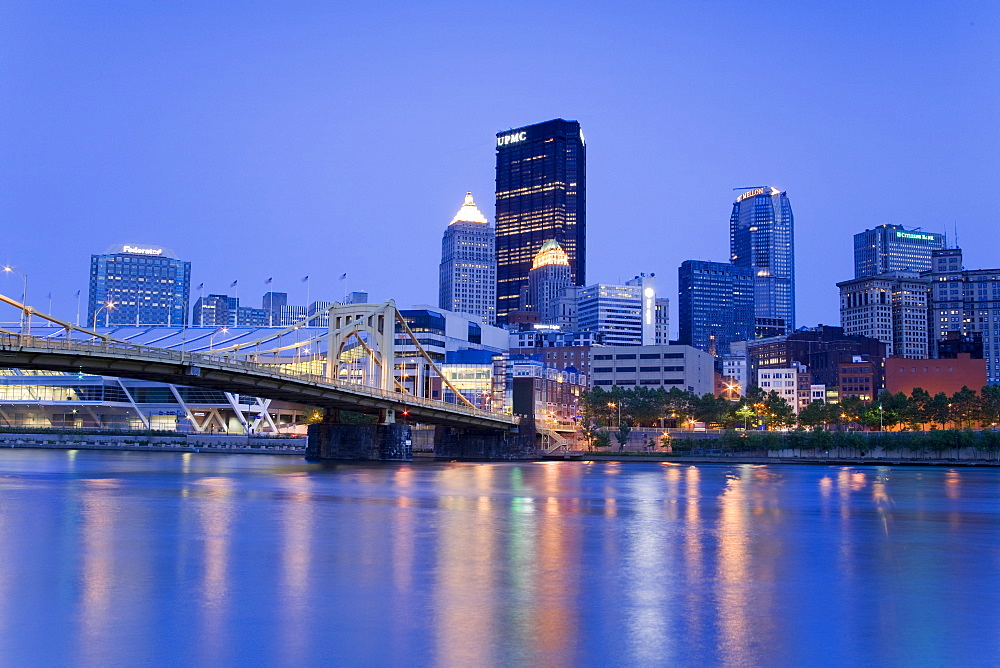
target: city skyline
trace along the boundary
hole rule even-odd
[[[608,4],[588,3],[565,19],[578,38],[555,46],[541,39],[544,21],[530,22],[515,34],[498,28],[496,11],[464,9],[460,21],[447,3],[432,4],[416,14],[377,15],[356,9],[340,12],[307,3],[290,12],[255,8],[236,21],[220,9],[142,6],[107,11],[35,4],[11,8],[2,30],[4,105],[2,204],[10,234],[2,260],[29,275],[29,303],[44,309],[50,292],[55,313],[72,319],[77,289],[86,291],[86,256],[123,240],[168,245],[192,263],[192,284],[220,293],[235,279],[248,288],[271,278],[301,303],[301,276],[310,273],[314,296],[358,289],[403,303],[431,302],[436,291],[433,259],[399,282],[364,250],[378,244],[391,258],[437,257],[440,222],[454,214],[454,192],[487,192],[493,187],[495,131],[560,116],[581,121],[589,146],[588,282],[619,282],[642,270],[663,276],[662,294],[676,293],[672,276],[682,260],[726,258],[726,225],[734,187],[767,182],[789,193],[795,208],[799,326],[838,322],[836,282],[851,277],[852,235],[885,222],[954,235],[956,223],[969,268],[995,266],[989,201],[1000,150],[992,112],[999,98],[997,19],[976,3],[951,5],[948,13],[891,3],[830,16],[818,9],[778,4],[756,40],[732,40],[732,24],[750,21],[732,5],[676,7],[624,13]],[[534,61],[563,52],[574,65],[556,87],[527,76]],[[747,88],[739,105],[724,103],[729,91],[757,71],[781,74],[777,89]],[[755,128],[767,128],[772,142],[750,151]],[[850,219],[832,202],[842,191],[852,198]],[[18,278],[8,277],[4,293],[19,296]],[[335,238],[355,252],[330,253]],[[460,63],[448,59],[457,47],[470,55]],[[407,52],[381,47],[392,38]],[[635,61],[650,65],[633,75]]]

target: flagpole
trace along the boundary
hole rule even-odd
[[[306,302],[305,306],[306,318],[306,326],[309,326],[309,315],[310,293],[310,286],[309,275],[305,276],[306,290]]]
[[[78,290],[76,296],[77,300],[76,319],[75,323],[78,328],[80,325],[80,306],[81,292],[82,291]]]

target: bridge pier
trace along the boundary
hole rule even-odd
[[[436,459],[473,461],[503,461],[532,459],[536,458],[536,435],[533,421],[523,420],[516,432],[492,429],[472,428],[459,428],[440,426],[435,427],[434,450]]]
[[[396,423],[382,424],[337,424],[323,422],[309,425],[306,458],[313,461],[330,460],[369,461],[412,461],[410,426]]]

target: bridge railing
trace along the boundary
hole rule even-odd
[[[496,419],[504,416],[497,413],[383,389],[357,383],[347,382],[285,368],[272,364],[264,364],[239,357],[236,353],[208,354],[166,349],[112,340],[94,339],[86,340],[40,337],[30,335],[0,334],[0,349],[24,349],[76,352],[172,362],[194,366],[210,365],[225,370],[233,370],[280,379],[289,379],[316,386],[343,390],[413,406],[420,406],[438,409],[447,408],[463,414]]]

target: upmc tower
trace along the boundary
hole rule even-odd
[[[586,154],[584,138],[578,122],[557,119],[497,134],[496,199],[497,321],[506,324],[508,312],[522,309],[521,294],[527,287],[533,259],[545,242],[554,238],[569,257],[572,284],[582,286],[585,280],[586,226]]]

